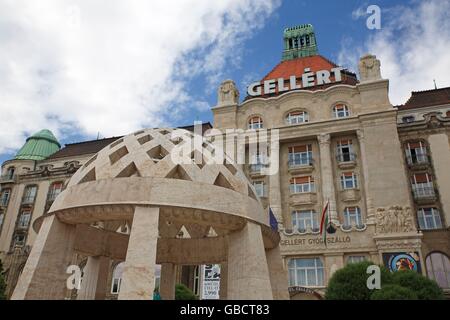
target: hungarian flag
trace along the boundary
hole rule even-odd
[[[328,199],[322,211],[320,227],[320,234],[324,236],[323,237],[325,245],[326,245],[326,235],[327,233],[326,228],[328,224],[328,213],[329,205],[329,201]]]

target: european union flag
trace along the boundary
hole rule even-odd
[[[271,228],[275,231],[278,231],[278,223],[276,217],[275,217],[273,212],[271,208],[269,206],[269,210],[270,224]]]

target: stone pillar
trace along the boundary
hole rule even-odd
[[[219,299],[222,300],[226,300],[227,298],[227,280],[228,271],[227,262],[225,262],[220,265],[220,282]]]
[[[450,227],[450,172],[448,168],[450,160],[450,152],[449,141],[448,136],[444,133],[440,134],[430,135],[428,139],[430,145],[431,157],[433,162],[433,166],[436,174],[436,179],[435,183],[439,189],[441,203],[442,203],[443,214],[445,214],[444,220],[445,220],[446,227]]]
[[[152,300],[155,284],[155,266],[157,245],[158,233],[159,208],[151,207],[142,207],[136,206],[134,213],[133,222],[130,234],[128,248],[122,278],[121,289],[118,298],[120,300]]]
[[[70,275],[66,273],[67,269],[71,262],[73,253],[73,246],[75,235],[75,226],[66,224],[59,221],[55,214],[44,219],[44,220],[27,261],[18,282],[11,299],[16,300],[32,299],[53,300],[62,299],[66,296],[67,284],[67,280]]]
[[[331,222],[339,226],[335,194],[334,181],[334,177],[331,157],[330,142],[330,134],[320,134],[318,137],[320,153],[321,178],[322,194],[322,209],[327,201],[329,199],[329,206]]]
[[[175,300],[175,289],[176,269],[176,265],[175,265],[171,263],[163,263],[161,265],[160,288],[160,293],[162,300]]]
[[[83,278],[81,286],[77,296],[77,300],[104,300],[106,297],[106,291],[108,278],[109,262],[109,258],[104,256],[93,257],[91,255],[88,259],[83,271]]]
[[[271,141],[271,157],[270,155],[271,162],[271,166],[275,166],[278,168],[272,168],[269,177],[269,205],[273,212],[277,220],[280,228],[284,225],[282,213],[281,195],[280,180],[280,167],[281,167],[279,147],[279,141]],[[275,160],[274,157],[278,157]],[[272,163],[273,159],[275,161]]]
[[[369,185],[369,177],[367,157],[365,141],[364,136],[364,130],[357,130],[357,135],[359,143],[361,160],[362,172],[364,183],[363,185],[366,203],[366,213],[367,211],[366,220],[366,224],[375,224],[375,210],[372,199],[370,194]]]
[[[276,300],[290,300],[288,289],[288,277],[286,269],[284,267],[280,252],[279,246],[274,248],[266,251],[266,257],[269,270],[270,277],[270,281],[272,289],[273,299]]]
[[[269,272],[266,259],[261,229],[259,225],[249,221],[243,229],[232,233],[228,237],[228,260],[227,299],[232,300],[252,299],[257,300],[265,299],[269,300],[273,299]]]
[[[345,266],[344,257],[343,253],[327,253],[329,254],[325,254],[324,259],[325,275],[324,284],[327,285],[327,284],[334,273],[335,272]]]

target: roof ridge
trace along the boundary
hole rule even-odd
[[[450,89],[450,85],[449,87],[437,88],[430,89],[424,90],[415,91],[411,91],[411,94],[419,93],[430,92],[435,91],[446,90]]]

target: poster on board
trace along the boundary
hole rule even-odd
[[[391,252],[389,253],[383,253],[383,260],[384,264],[390,271],[409,270],[413,270],[421,273],[421,267],[419,253],[417,252]]]
[[[209,264],[207,265],[202,265],[202,276],[201,283],[202,287],[201,294],[201,300],[219,299],[220,283],[220,265],[216,264]]]

